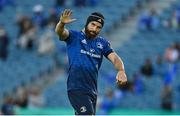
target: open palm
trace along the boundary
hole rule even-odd
[[[73,19],[71,18],[72,12],[70,9],[66,9],[66,11],[65,9],[61,15],[60,20],[60,21],[65,24],[71,23],[75,21],[77,19]]]

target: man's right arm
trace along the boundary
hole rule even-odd
[[[59,40],[63,41],[67,39],[69,35],[69,31],[65,28],[65,24],[60,21],[59,21],[57,25],[56,26],[55,32],[56,32],[59,37]]]
[[[72,11],[69,9],[67,9],[63,11],[61,15],[60,19],[57,25],[56,26],[56,27],[55,31],[59,37],[60,40],[62,41],[66,40],[69,36],[69,31],[65,28],[65,24],[68,24],[73,22],[77,19],[71,19]]]

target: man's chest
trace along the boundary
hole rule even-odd
[[[79,47],[77,48],[79,48],[77,52],[80,51],[79,53],[82,55],[82,54],[90,56],[94,58],[101,58],[103,54],[103,43],[99,41],[97,41],[93,40],[95,41],[89,40],[82,38],[83,39],[79,39],[81,40],[77,43]]]

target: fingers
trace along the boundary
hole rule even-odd
[[[73,15],[72,14],[72,10],[68,9],[70,10],[67,12],[68,17],[69,16]]]
[[[121,85],[123,85],[127,83],[127,77],[125,76],[119,76],[115,79],[117,79],[116,82],[117,83]]]
[[[124,85],[128,82],[124,81],[126,82],[120,82],[121,85]]]
[[[78,19],[73,19],[69,22],[73,22],[77,20]]]
[[[62,16],[71,16],[72,14],[72,10],[68,9],[65,9],[62,14],[64,15]]]
[[[118,81],[117,79],[116,83],[122,85],[124,85],[128,82],[126,81]]]
[[[71,19],[72,12],[73,11],[69,9],[65,9],[61,14],[60,21],[65,24],[67,24],[75,21],[77,19]]]

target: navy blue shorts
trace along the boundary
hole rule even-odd
[[[95,115],[96,111],[96,106],[97,96],[93,94],[87,93],[85,93],[81,91],[68,91],[68,97],[71,104],[75,111],[75,114],[78,115]]]

